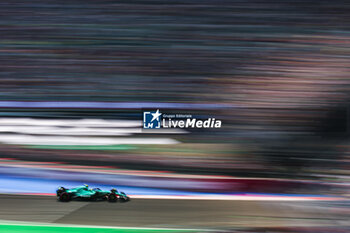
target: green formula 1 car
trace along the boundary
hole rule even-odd
[[[123,192],[119,192],[115,189],[111,189],[110,191],[102,190],[100,188],[96,188],[90,189],[87,184],[83,186],[80,186],[75,188],[69,189],[67,189],[63,187],[59,187],[56,191],[57,196],[59,201],[66,202],[76,199],[79,200],[87,200],[94,201],[103,200],[107,200],[110,202],[115,202],[119,201],[122,202],[126,202],[130,200],[130,198]]]

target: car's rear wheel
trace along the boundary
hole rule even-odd
[[[69,202],[71,200],[71,196],[66,192],[64,192],[60,194],[59,199],[61,202]]]
[[[108,195],[107,198],[109,202],[117,202],[118,199],[116,195],[112,193]]]

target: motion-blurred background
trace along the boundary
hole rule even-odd
[[[350,6],[347,1],[268,1],[198,0],[150,1],[43,1],[39,0],[23,1],[1,0],[0,8],[0,192],[5,193],[53,193],[57,186],[73,186],[85,183],[106,188],[117,187],[132,195],[185,195],[197,197],[201,195],[279,194],[347,197],[349,193],[349,164],[350,160],[349,119]],[[171,129],[145,133],[142,129],[142,109],[159,109],[163,112],[191,114],[203,119],[214,117],[223,121],[222,129]]]

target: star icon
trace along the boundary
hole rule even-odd
[[[151,121],[152,123],[156,118],[158,122],[159,120],[159,116],[163,115],[161,114],[163,113],[159,113],[159,108],[155,113],[151,113],[151,114],[153,117]]]

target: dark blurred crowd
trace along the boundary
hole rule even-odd
[[[269,176],[332,176],[342,174],[349,168],[349,149],[347,133],[348,121],[348,104],[350,85],[349,71],[350,5],[347,1],[317,1],[311,0],[301,1],[235,1],[229,0],[209,1],[205,0],[145,1],[59,1],[16,1],[2,0],[0,4],[0,101],[77,101],[195,103],[225,104],[224,108],[217,110],[203,108],[187,112],[203,116],[213,116],[223,120],[223,128],[215,131],[194,131],[189,134],[173,136],[184,144],[188,143],[192,149],[177,147],[151,149],[143,147],[129,151],[100,151],[89,157],[103,160],[117,154],[112,159],[126,164],[137,161],[139,167],[146,167],[144,161],[164,161],[160,165],[193,172],[193,167],[200,167],[199,172],[223,172],[231,174]],[[4,117],[93,118],[121,118],[140,119],[140,109],[127,110],[57,109],[46,110],[18,108],[3,108],[0,115]],[[24,157],[29,154],[37,159],[38,155],[55,158],[56,154],[84,154],[84,161],[88,153],[65,150],[61,152],[38,149],[20,149],[2,145],[0,149],[4,156]],[[167,109],[176,112],[182,109]]]

